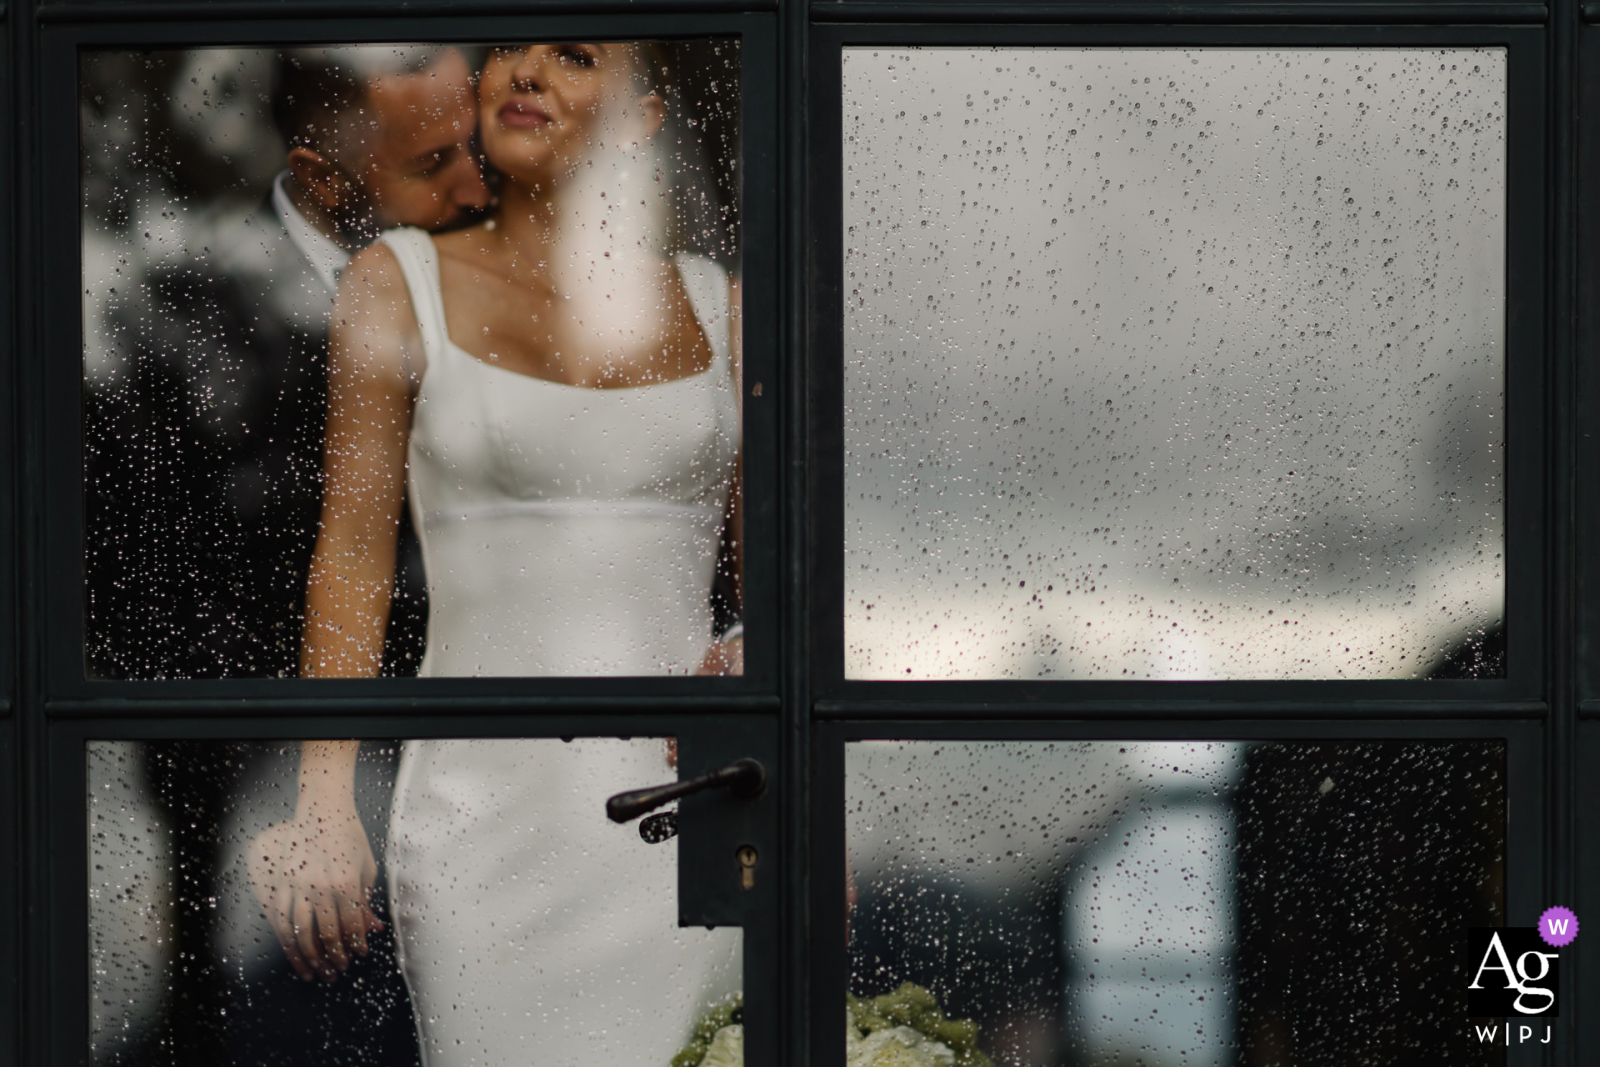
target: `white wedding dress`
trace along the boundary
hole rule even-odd
[[[430,600],[424,676],[687,675],[698,665],[711,639],[710,593],[727,493],[738,447],[740,414],[730,361],[726,275],[711,261],[679,256],[678,268],[715,359],[707,372],[647,388],[579,388],[516,374],[479,361],[448,339],[434,242],[420,230],[397,230],[383,237],[403,268],[428,361],[415,405],[408,457],[411,503],[423,550]],[[678,928],[676,842],[653,845],[604,817],[604,800],[614,792],[673,779],[662,739],[413,740],[403,746],[388,839],[387,866],[395,932],[427,1067],[666,1067],[704,1009],[740,988],[739,931]]]

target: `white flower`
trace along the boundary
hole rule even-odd
[[[735,1024],[724,1027],[717,1031],[699,1067],[743,1067],[744,1059],[744,1050],[742,1025]]]
[[[847,1067],[952,1067],[956,1056],[949,1047],[909,1027],[902,1026],[878,1031],[861,1038],[853,1025],[847,1027],[846,1047]]]

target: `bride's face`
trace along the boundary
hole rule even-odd
[[[660,124],[661,99],[641,89],[637,79],[638,59],[635,48],[625,42],[536,44],[495,48],[479,77],[480,134],[487,160],[512,180],[536,181],[560,178],[603,143],[622,145],[647,139]]]

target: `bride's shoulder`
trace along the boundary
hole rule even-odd
[[[353,254],[340,275],[341,284],[348,278],[368,278],[379,279],[392,275],[398,278],[400,264],[396,249],[389,241],[398,231],[389,231],[380,238]]]
[[[339,275],[338,294],[341,301],[380,299],[390,295],[405,285],[404,275],[394,250],[385,240],[379,240],[354,254]]]
[[[480,223],[468,227],[432,236],[432,242],[441,260],[450,259],[476,261],[481,260],[487,251],[489,231]]]
[[[333,318],[330,328],[330,365],[334,374],[355,375],[364,380],[389,383],[383,387],[401,393],[418,378],[423,362],[420,332],[406,267],[399,249],[389,242],[392,233],[354,254],[340,274]]]

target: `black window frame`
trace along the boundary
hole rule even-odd
[[[1571,903],[1582,917],[1600,908],[1600,850],[1579,848],[1600,826],[1600,740],[1600,597],[1600,573],[1582,548],[1600,539],[1600,495],[1586,480],[1600,465],[1600,439],[1578,416],[1600,404],[1600,377],[1588,370],[1600,331],[1600,212],[1579,202],[1600,171],[1600,3],[1217,0],[813,0],[534,0],[435,0],[400,9],[379,0],[163,0],[0,1],[0,42],[10,63],[0,83],[0,248],[0,373],[9,384],[0,411],[0,675],[0,1057],[27,1065],[81,1063],[86,1052],[87,982],[83,743],[154,738],[679,735],[765,747],[776,767],[770,896],[746,928],[747,989],[755,960],[770,971],[770,1063],[838,1065],[837,1000],[843,989],[843,746],[859,738],[1140,739],[1504,738],[1507,746],[1510,921],[1523,924],[1548,903]],[[770,67],[744,51],[746,382],[767,382],[765,417],[745,398],[750,671],[743,679],[675,680],[671,692],[648,680],[90,682],[83,679],[78,242],[47,238],[78,226],[77,186],[49,176],[77,172],[76,67],[61,64],[63,47],[360,40],[488,40],[536,25],[538,36],[692,36],[760,23]],[[843,44],[1409,45],[1491,43],[1512,41],[1509,94],[1506,507],[1508,675],[1499,681],[854,683],[842,677],[843,437],[838,47]],[[1600,989],[1600,951],[1568,972],[1551,1063],[1580,1064],[1600,1058],[1600,1026],[1583,1020],[1584,991]]]
[[[831,372],[844,362],[843,251],[840,227],[815,226],[815,307],[810,357],[830,371],[814,377],[812,459],[816,605],[812,616],[818,712],[827,717],[867,713],[960,717],[992,702],[1040,706],[1151,702],[1311,704],[1433,699],[1520,701],[1537,698],[1542,688],[1542,589],[1531,578],[1542,571],[1544,491],[1541,458],[1529,437],[1537,434],[1545,352],[1537,314],[1544,294],[1544,132],[1541,120],[1544,56],[1538,29],[1524,26],[1281,26],[1113,26],[1073,24],[984,26],[918,23],[873,24],[853,21],[814,27],[809,108],[812,218],[841,217],[842,96],[841,49],[852,46],[943,45],[971,46],[1328,47],[1504,46],[1508,54],[1505,422],[1507,672],[1504,679],[1419,682],[1415,680],[1083,681],[861,681],[844,679],[844,540],[827,532],[845,530],[843,375]]]
[[[638,679],[380,679],[368,680],[224,679],[145,681],[85,679],[84,600],[59,591],[84,588],[81,368],[57,358],[46,362],[43,403],[49,414],[43,451],[42,565],[50,595],[44,620],[44,678],[53,705],[123,699],[140,703],[161,700],[300,700],[355,695],[383,701],[441,698],[460,700],[539,697],[645,701],[661,693],[658,681]],[[705,13],[673,14],[456,17],[414,16],[373,21],[351,18],[150,23],[46,23],[41,32],[41,128],[77,131],[78,54],[95,48],[180,47],[300,43],[355,43],[383,39],[471,43],[537,33],[560,39],[602,39],[735,36],[745,43],[741,71],[744,106],[759,114],[774,110],[776,27],[771,13]],[[768,527],[776,510],[776,420],[768,415],[777,398],[752,387],[776,374],[777,293],[774,263],[776,136],[771,126],[745,117],[743,136],[742,274],[746,321],[744,454],[747,538],[744,581],[749,600],[746,673],[743,677],[680,679],[673,688],[704,700],[740,700],[773,688],[776,674],[776,555]],[[82,350],[77,227],[70,240],[45,241],[42,250],[43,315],[39,330],[42,351]],[[40,203],[42,217],[62,221],[79,210],[77,183],[44,183]],[[75,137],[44,137],[41,162],[46,173],[77,173],[79,148]]]
[[[786,1001],[777,988],[780,897],[788,892],[778,820],[782,773],[778,749],[778,452],[783,389],[753,388],[780,374],[778,272],[778,18],[773,6],[712,3],[585,8],[534,13],[491,4],[470,15],[442,7],[397,18],[378,4],[303,5],[286,18],[274,6],[53,6],[27,12],[37,81],[31,84],[35,135],[14,178],[33,209],[18,208],[23,230],[15,260],[32,264],[16,336],[32,330],[41,350],[81,350],[77,183],[48,181],[53,169],[78,174],[77,59],[81,49],[429,40],[738,38],[741,43],[741,222],[746,396],[743,469],[753,487],[745,493],[746,672],[740,677],[652,679],[215,679],[154,682],[86,679],[83,663],[81,361],[46,361],[17,368],[43,416],[31,421],[24,491],[32,531],[31,625],[15,630],[28,664],[21,673],[28,768],[21,776],[26,859],[16,882],[31,912],[5,974],[35,974],[14,999],[22,1025],[0,1014],[0,1048],[16,1048],[20,1062],[77,1063],[88,1054],[87,853],[84,845],[85,745],[97,741],[446,737],[545,738],[674,736],[682,773],[708,769],[744,754],[763,759],[780,783],[751,806],[736,835],[762,855],[762,875],[751,894],[725,899],[706,887],[711,838],[703,824],[728,820],[680,805],[680,906],[686,918],[743,926],[753,1056],[776,1061],[783,1021],[765,1017]],[[726,882],[735,885],[737,872],[729,849]]]
[[[1344,720],[1318,715],[1293,721],[1258,719],[1225,721],[1177,717],[1139,722],[1137,729],[1111,718],[997,718],[986,720],[837,719],[818,723],[814,734],[811,806],[813,826],[813,878],[819,886],[845,885],[847,785],[846,754],[849,744],[865,741],[1055,741],[1165,741],[1226,742],[1431,741],[1497,740],[1505,745],[1507,832],[1505,899],[1507,915],[1528,915],[1529,926],[1543,908],[1539,882],[1545,856],[1539,831],[1547,812],[1543,804],[1518,801],[1538,794],[1542,770],[1539,723],[1484,720],[1462,723],[1437,720],[1393,719]],[[844,938],[818,937],[813,948],[811,1003],[821,1005],[843,998],[848,962]],[[811,1015],[813,1062],[820,1065],[844,1063],[844,1033],[824,1009]],[[819,930],[844,930],[846,921],[843,894],[822,892],[813,897],[813,921]],[[1539,1063],[1539,1049],[1514,1046],[1506,1062],[1512,1067]],[[1564,1004],[1576,1001],[1563,987]],[[936,784],[928,792],[939,797]]]
[[[811,872],[817,885],[844,881],[844,746],[866,739],[1269,740],[1501,738],[1506,744],[1509,817],[1507,922],[1529,925],[1549,903],[1578,898],[1566,827],[1573,809],[1571,551],[1564,524],[1571,521],[1566,437],[1572,364],[1567,328],[1574,196],[1568,183],[1573,115],[1559,103],[1571,72],[1566,27],[1576,12],[1558,5],[1212,4],[923,4],[817,0],[810,9],[807,188],[812,248],[808,361],[812,369],[812,629],[814,683],[811,791]],[[849,46],[1104,46],[1415,47],[1504,44],[1508,57],[1506,459],[1506,678],[1451,681],[858,681],[844,678],[844,366],[841,48]],[[839,994],[846,963],[843,947],[823,937],[813,958],[813,1004]],[[1597,1039],[1574,1019],[1558,1019],[1553,1063],[1585,1062]],[[839,1062],[843,1040],[817,1011],[811,1040],[819,1063]],[[820,931],[843,926],[843,906],[823,891],[813,897],[813,921]],[[1507,1063],[1533,1063],[1540,1052],[1512,1048]],[[1583,1004],[1583,970],[1566,1003]],[[1590,750],[1600,757],[1600,729]],[[1600,967],[1579,962],[1595,978]]]

